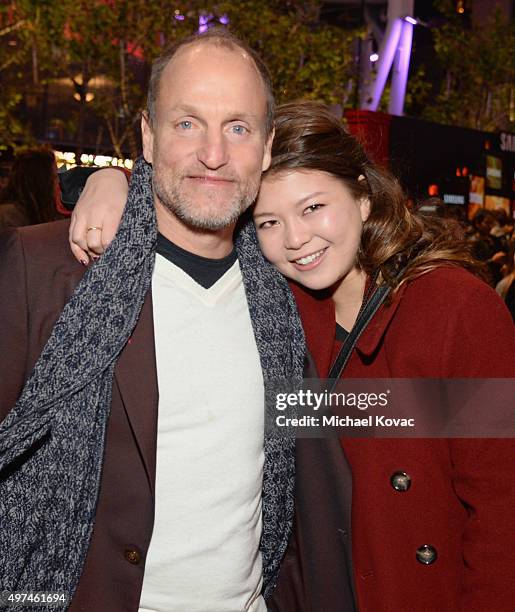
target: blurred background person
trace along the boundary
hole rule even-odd
[[[36,148],[25,150],[17,155],[11,169],[6,186],[0,196],[0,231],[9,228],[44,223],[63,218],[57,209],[58,193],[57,168],[54,153],[49,148]]]
[[[493,235],[492,230],[498,226],[498,222],[494,214],[488,210],[479,210],[474,217],[472,221],[474,228],[474,232],[470,239],[473,245],[472,247],[475,258],[486,263],[489,269],[491,277],[491,284],[495,287],[502,277],[501,270],[507,259],[507,251],[506,240],[499,237],[500,236]]]
[[[3,191],[6,187],[7,186],[10,172],[11,165],[6,163],[0,163],[0,198]]]
[[[496,223],[491,231],[491,235],[499,240],[499,243],[504,250],[508,250],[509,248],[510,239],[512,235],[514,227],[513,221],[508,215],[504,209],[492,210]]]

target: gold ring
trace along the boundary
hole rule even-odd
[[[87,232],[92,231],[90,230],[95,230],[102,231],[102,227],[92,226],[87,228]]]

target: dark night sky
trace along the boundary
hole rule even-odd
[[[438,12],[433,8],[434,2],[431,0],[415,0],[415,12],[416,16],[424,21],[428,21],[433,19],[438,16]]]
[[[323,3],[322,14],[323,20],[334,25],[359,25],[361,18],[361,3],[357,0],[346,0],[342,1],[334,0]],[[415,0],[415,15],[425,21],[432,21],[434,18],[438,18],[438,13],[434,7],[434,0]],[[372,8],[377,7],[378,11],[383,5],[385,13],[387,1],[375,0],[369,0],[365,3]]]
[[[436,26],[441,22],[441,18],[434,6],[434,0],[415,0],[415,15],[428,26],[420,25],[414,29],[413,50],[410,63],[410,73],[415,73],[422,64],[424,66],[427,78],[437,86],[442,77],[434,56],[431,26]],[[335,0],[324,3],[321,14],[321,19],[329,24],[344,27],[357,27],[362,24],[362,5],[359,1],[348,0],[341,2]],[[387,1],[369,0],[365,3],[378,17],[382,14],[386,18]]]

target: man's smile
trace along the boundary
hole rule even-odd
[[[207,187],[223,187],[228,186],[234,183],[234,179],[217,176],[203,175],[191,175],[186,177],[195,184]]]

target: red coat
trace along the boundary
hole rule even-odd
[[[515,605],[515,531],[511,516],[515,507],[515,442],[509,439],[342,439],[341,443],[352,471],[352,548],[354,580],[360,612],[511,612]],[[427,377],[461,378],[472,377],[515,377],[515,329],[505,306],[492,289],[462,269],[440,268],[402,287],[389,306],[382,306],[360,339],[345,371],[348,378]],[[318,300],[294,287],[308,342],[320,375],[326,377],[334,354],[335,316],[332,300]],[[400,493],[391,486],[391,475],[399,471],[406,472],[412,480],[409,490]],[[416,550],[427,543],[437,551],[437,559],[428,566],[417,561]]]

